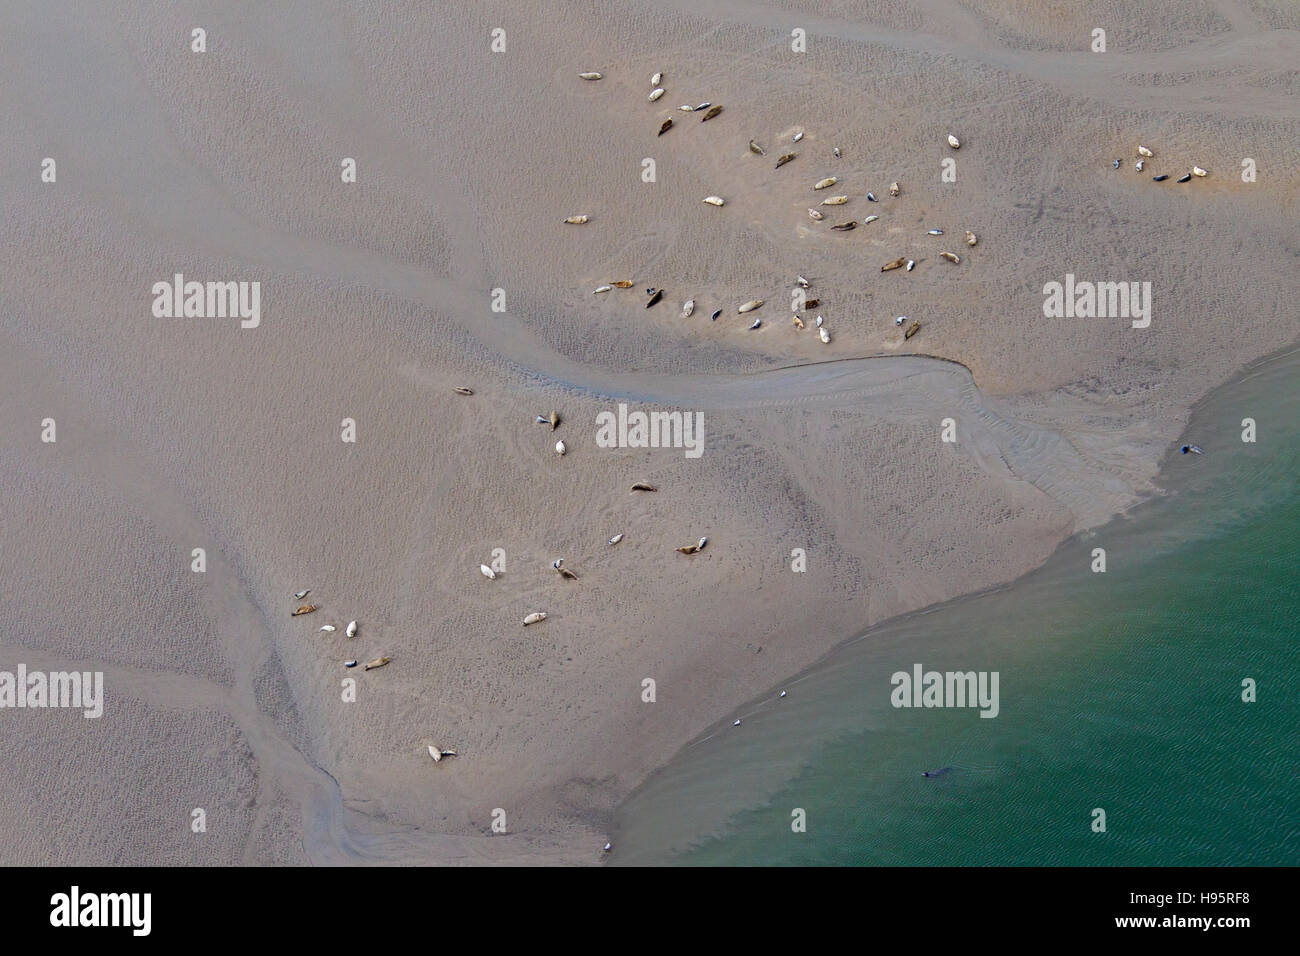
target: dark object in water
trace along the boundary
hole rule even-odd
[[[944,767],[936,770],[924,771],[920,774],[924,777],[930,778],[942,776],[952,771],[955,768],[949,767]]]
[[[1158,182],[1162,182],[1168,179],[1168,174],[1161,174],[1153,177],[1153,181]]]
[[[649,299],[645,308],[649,308],[661,301],[663,294],[663,290],[659,289],[654,292]]]
[[[1179,183],[1185,183],[1191,180],[1191,174],[1189,173],[1183,176],[1176,181]]]

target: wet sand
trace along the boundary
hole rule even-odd
[[[1100,4],[1058,16],[1026,3],[772,4],[654,0],[649,4],[306,5],[229,9],[158,3],[68,11],[19,2],[4,11],[0,206],[8,256],[0,369],[0,559],[7,591],[0,664],[105,671],[105,715],[0,710],[11,745],[0,756],[0,863],[597,862],[615,804],[680,747],[733,708],[875,622],[1021,576],[1065,539],[1152,494],[1157,465],[1200,397],[1251,361],[1295,340],[1297,110],[1290,71],[1300,51],[1300,18],[1286,3]],[[704,412],[705,453],[597,448],[596,415],[619,404]],[[150,288],[175,274],[262,283],[261,327],[223,318],[155,319]],[[1153,283],[1153,324],[1138,331],[1125,319],[1044,319],[1042,288],[1065,277]],[[882,217],[843,235],[808,220],[815,180],[839,176],[843,218]],[[833,343],[789,325],[790,281],[809,275]],[[725,106],[707,125],[675,108],[706,99]],[[1212,174],[1186,185],[1150,181],[1196,163]],[[290,619],[294,591],[310,586],[318,613]],[[916,271],[881,274],[878,266],[900,254],[918,259]],[[1108,29],[1109,53],[1086,52],[1092,24]],[[496,582],[477,573],[498,547],[507,560]],[[462,755],[434,766],[424,746],[436,740]],[[365,674],[341,663],[382,655],[393,663]],[[735,307],[764,297],[755,333]],[[1131,169],[1138,141],[1157,152],[1142,175]],[[924,326],[907,342],[892,319],[906,313]],[[565,418],[555,435],[532,419],[554,408]],[[663,70],[667,95],[648,103],[650,74]],[[688,558],[672,550],[704,534],[708,549]],[[192,27],[208,30],[208,53],[189,52]],[[341,158],[357,159],[358,183],[340,183]],[[192,808],[207,809],[208,833],[189,832]],[[789,51],[794,26],[808,30],[808,53]],[[57,183],[39,181],[42,157],[57,159]],[[550,567],[562,555],[581,580],[565,582]],[[621,277],[635,287],[592,296],[595,286]],[[957,183],[940,183],[942,159],[957,158]],[[644,287],[666,288],[664,303],[645,310]],[[57,419],[58,442],[39,441],[44,417]],[[1239,181],[1245,156],[1257,161],[1259,182]],[[190,572],[192,548],[206,548],[207,572]],[[489,52],[494,26],[506,29],[507,52]],[[794,548],[807,550],[808,573],[790,572]],[[340,700],[344,677],[357,679],[356,703]],[[340,441],[342,419],[357,421],[357,442]],[[641,182],[643,158],[656,159],[656,183]],[[959,441],[938,440],[951,416]]]

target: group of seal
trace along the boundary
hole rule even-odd
[[[315,604],[303,604],[294,609],[290,615],[295,617],[306,615],[319,610],[319,606]],[[358,621],[352,620],[346,625],[345,634],[347,638],[355,638],[359,631]],[[324,624],[317,630],[322,633],[333,633],[337,630],[336,626],[329,624]],[[294,593],[294,599],[300,600],[310,593],[311,589],[305,589]],[[346,667],[356,666],[356,661],[345,662]],[[483,571],[491,577],[491,571],[484,565]],[[388,658],[384,658],[384,663],[388,663]],[[366,670],[372,669],[368,664]]]
[[[1134,167],[1137,172],[1143,172],[1148,159],[1154,158],[1154,151],[1144,145],[1139,144],[1136,149],[1137,154],[1140,158],[1135,162]],[[1208,171],[1198,165],[1194,165],[1191,170],[1177,179],[1177,183],[1182,184],[1188,183],[1193,177],[1202,178],[1208,176]],[[1158,173],[1151,178],[1155,182],[1165,182],[1171,177],[1169,173]],[[1117,158],[1112,163],[1113,169],[1119,169],[1121,165],[1121,160]]]

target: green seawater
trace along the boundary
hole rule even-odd
[[[1292,352],[1257,365],[1195,408],[1184,439],[1206,449],[1202,457],[1171,452],[1161,468],[1163,494],[1105,526],[1067,541],[1044,567],[1003,589],[962,599],[876,626],[797,677],[750,702],[679,755],[624,802],[615,815],[613,864],[772,865],[1300,865],[1300,587],[1300,492],[1300,353]],[[975,709],[897,709],[890,704],[891,675],[920,663],[929,671],[998,671],[1000,712],[988,720]],[[1106,573],[1090,570],[1094,548],[1106,549]],[[1241,441],[1243,418],[1256,421],[1257,442]],[[1242,701],[1247,678],[1256,684],[1256,702]],[[806,832],[793,832],[797,809],[806,816]],[[1095,832],[1096,809],[1105,811],[1105,832]],[[935,779],[920,773],[941,768],[953,768]]]

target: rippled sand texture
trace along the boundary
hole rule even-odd
[[[55,5],[18,0],[0,13],[0,223],[6,251],[0,341],[1,668],[104,670],[105,716],[0,709],[0,863],[596,862],[615,803],[704,726],[872,622],[1022,575],[1065,538],[1149,494],[1156,464],[1198,398],[1247,363],[1296,339],[1296,84],[1300,19],[1291,3],[708,2]],[[705,413],[705,454],[596,448],[594,417],[621,402]],[[152,317],[150,286],[175,274],[262,283],[262,324]],[[1154,321],[1042,318],[1042,284],[1064,278],[1153,283]],[[833,343],[789,324],[793,274],[810,276]],[[833,174],[850,202],[812,223],[813,182]],[[1211,175],[1186,185],[1150,181],[1196,163]],[[321,611],[293,620],[293,592],[308,586]],[[507,571],[490,583],[475,568],[504,548]],[[675,109],[707,99],[725,109],[711,122]],[[386,669],[344,671],[343,659],[382,656]],[[435,740],[462,755],[434,766],[424,748]],[[735,306],[766,298],[754,333]],[[1131,169],[1139,141],[1156,151],[1144,174]],[[830,224],[871,214],[881,220],[840,234]],[[555,408],[565,418],[555,435],[532,419]],[[904,342],[896,314],[922,321],[921,334]],[[1095,26],[1108,30],[1108,53],[1087,52]],[[898,255],[917,259],[915,272],[878,270]],[[191,28],[207,29],[208,53],[189,51]],[[359,182],[340,183],[342,158],[357,159]],[[688,558],[672,550],[704,535],[708,549]],[[664,71],[666,96],[647,101],[653,72]],[[623,277],[635,287],[592,296],[595,286]],[[1259,182],[1240,182],[1241,158],[1256,160]],[[39,442],[43,418],[57,419],[58,442]],[[807,550],[808,573],[790,573],[792,549]],[[664,304],[644,309],[646,286],[666,288]],[[560,556],[581,578],[563,582],[550,566]],[[940,183],[942,159],[957,159],[957,183]],[[939,442],[940,420],[952,417],[959,442]],[[44,156],[57,160],[57,183],[39,181]],[[189,831],[193,808],[207,810],[207,833]],[[194,547],[207,549],[207,572],[189,571]],[[356,419],[358,442],[340,441],[342,419]],[[357,679],[356,703],[340,700],[344,676]],[[794,28],[808,32],[807,53],[790,52]],[[506,52],[489,51],[494,27],[506,30]]]

